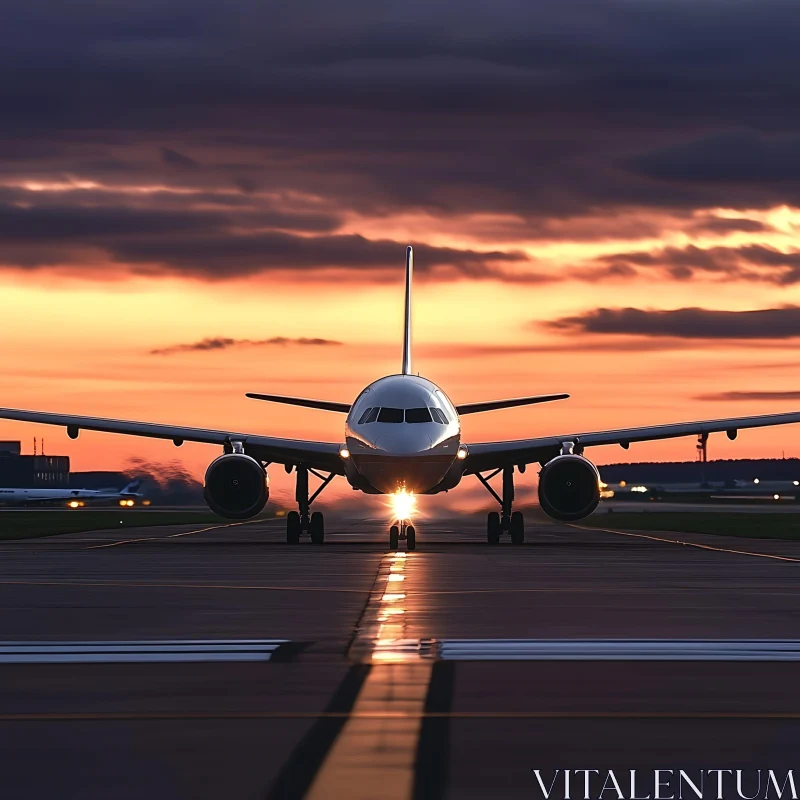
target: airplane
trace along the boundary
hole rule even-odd
[[[0,488],[0,504],[11,505],[33,505],[63,503],[75,507],[82,505],[87,501],[94,502],[121,501],[132,506],[136,500],[144,495],[137,491],[142,483],[139,479],[129,483],[121,489],[96,490],[60,488]]]
[[[600,475],[595,465],[583,454],[588,447],[616,444],[627,450],[631,443],[723,432],[733,441],[739,430],[800,422],[800,412],[794,412],[657,425],[615,430],[570,433],[500,442],[464,442],[461,437],[460,416],[566,399],[570,395],[559,393],[454,405],[439,386],[411,370],[413,249],[406,249],[403,349],[400,373],[374,380],[350,403],[247,392],[248,398],[346,414],[343,437],[340,443],[275,438],[258,434],[15,409],[0,409],[0,419],[65,426],[69,437],[75,439],[81,429],[171,440],[177,447],[188,441],[220,445],[224,453],[211,462],[205,474],[204,497],[210,509],[226,519],[250,519],[261,512],[269,499],[268,465],[277,464],[294,473],[297,509],[286,516],[286,542],[296,544],[305,533],[315,545],[324,542],[324,516],[310,506],[336,476],[344,476],[353,489],[370,494],[389,494],[398,499],[398,507],[406,505],[403,498],[452,490],[467,476],[474,474],[500,506],[487,515],[487,542],[497,544],[506,533],[514,545],[524,543],[523,513],[513,509],[515,472],[524,473],[528,465],[540,464],[538,495],[542,510],[558,521],[577,521],[593,513],[600,500]],[[412,524],[405,528],[407,549],[416,548],[416,531]],[[399,525],[389,527],[389,548],[398,549]],[[321,481],[312,494],[308,483],[311,474]],[[499,493],[489,483],[497,474],[502,476]]]

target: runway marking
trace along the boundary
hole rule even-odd
[[[156,541],[180,537],[221,529],[244,525],[253,524],[259,522],[263,523],[266,520],[258,519],[254,519],[241,522],[229,523],[206,527],[190,531],[176,533],[163,536],[145,537],[130,539],[90,546],[82,549],[88,550],[110,548],[124,545],[150,541]]]
[[[593,528],[567,523],[568,526],[584,531],[598,531],[636,538],[640,538],[659,542],[692,547],[709,551],[750,556],[789,562],[800,563],[800,558],[764,553],[719,547],[692,542],[658,537],[653,535],[605,528]]]
[[[369,712],[356,714],[345,712],[262,711],[132,712],[78,712],[0,713],[0,723],[23,722],[93,722],[138,721],[249,720],[286,720],[290,719],[337,720],[347,720],[356,717],[374,720],[418,719],[473,720],[505,719],[510,720],[757,720],[800,720],[800,712],[769,711],[763,712],[681,711],[553,711],[498,711],[396,713]]]
[[[417,748],[424,715],[424,706],[433,667],[433,663],[417,662],[373,666],[343,727],[306,795],[306,800],[325,800],[332,797],[347,797],[353,800],[372,800],[377,797],[387,800],[408,800],[413,794]]]
[[[434,662],[421,657],[418,641],[405,638],[409,617],[404,588],[417,555],[391,551],[382,559],[364,611],[356,626],[355,635],[348,654],[351,659],[372,665],[345,723],[326,756],[305,798],[309,800],[325,800],[331,797],[347,797],[356,800],[371,800],[376,797],[392,800],[409,800],[414,796],[418,750]]]
[[[204,590],[211,589],[261,591],[298,591],[336,593],[369,594],[369,590],[350,589],[344,588],[265,585],[211,584],[148,582],[96,581],[55,581],[15,580],[0,580],[0,586],[42,586],[96,588],[155,588]]]
[[[566,660],[571,661],[700,661],[706,662],[733,661],[783,662],[788,661],[800,661],[800,640],[724,640],[608,639],[475,639],[429,640],[423,651],[440,660],[499,661],[523,660],[528,661]]]
[[[131,663],[268,661],[281,645],[286,644],[287,640],[244,639],[218,640],[211,639],[193,640],[171,640],[118,641],[98,642],[0,642],[0,664]]]

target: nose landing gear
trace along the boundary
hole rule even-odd
[[[415,527],[407,520],[399,520],[398,523],[391,526],[389,532],[389,549],[396,550],[399,548],[399,541],[406,540],[406,550],[412,551],[416,549],[416,534]]]
[[[487,517],[487,540],[489,544],[498,544],[501,536],[504,532],[509,533],[512,544],[524,544],[524,520],[523,515],[520,511],[512,512],[514,496],[513,465],[497,470],[485,477],[479,473],[475,473],[477,477],[493,497],[497,500],[501,507],[501,512],[490,512]],[[489,480],[502,472],[502,497],[490,486]]]
[[[296,483],[296,499],[300,511],[291,511],[287,514],[286,523],[286,539],[288,544],[298,544],[302,533],[308,533],[313,544],[324,544],[324,515],[320,512],[309,513],[311,504],[331,481],[335,475],[332,473],[326,476],[300,464],[296,469],[297,478]],[[309,498],[309,484],[308,480],[309,471],[323,482]],[[291,467],[287,467],[288,472]]]

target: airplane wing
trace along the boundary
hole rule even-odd
[[[472,474],[511,465],[545,462],[558,455],[564,442],[574,442],[577,451],[584,447],[617,444],[627,449],[631,442],[649,441],[720,432],[726,432],[731,439],[735,438],[739,429],[753,428],[800,423],[800,411],[775,414],[668,424],[607,431],[569,434],[528,439],[500,442],[468,444],[468,453],[465,474]]]
[[[76,438],[80,429],[172,440],[177,446],[186,441],[223,445],[236,441],[242,442],[245,452],[258,460],[287,465],[301,464],[337,474],[344,474],[342,462],[339,456],[339,444],[276,438],[252,434],[113,419],[13,409],[0,408],[0,419],[6,419],[52,425],[64,426],[71,437]]]

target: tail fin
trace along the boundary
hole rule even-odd
[[[136,494],[141,484],[141,479],[136,479],[128,484],[119,491],[119,494],[123,495],[128,494]]]
[[[413,248],[408,246],[406,252],[405,306],[404,319],[404,336],[403,345],[402,374],[407,375],[412,374],[411,365],[411,299],[413,264]]]

